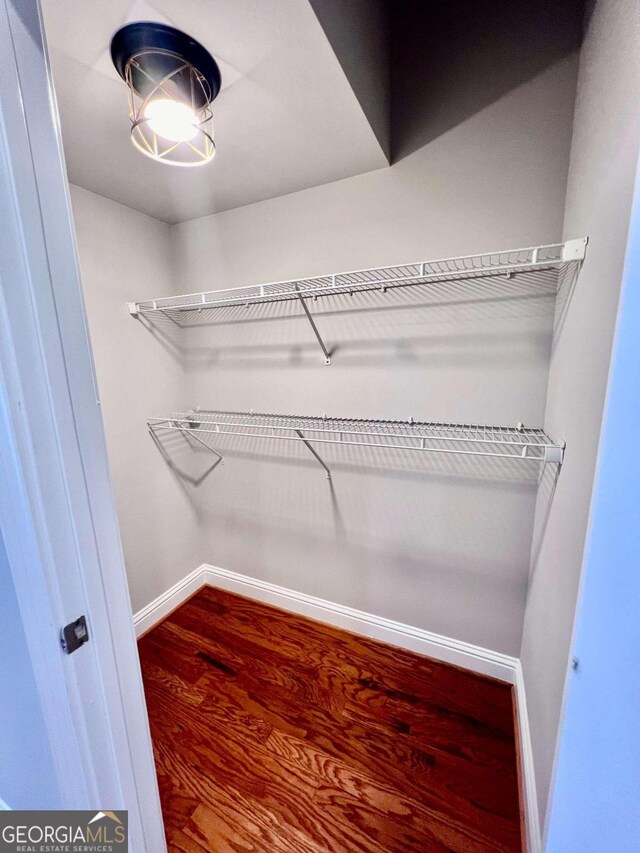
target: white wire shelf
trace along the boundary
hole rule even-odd
[[[234,306],[244,306],[287,301],[299,301],[322,349],[326,363],[330,365],[330,355],[315,325],[307,304],[308,299],[377,290],[384,292],[392,288],[407,287],[447,281],[454,281],[503,275],[510,277],[515,274],[540,270],[560,269],[569,264],[578,264],[584,259],[588,238],[580,238],[561,243],[435,260],[337,273],[320,276],[165,297],[144,301],[126,303],[130,314],[135,317],[142,315],[166,315],[179,325],[189,325],[196,315]]]
[[[176,430],[190,435],[220,457],[220,452],[213,447],[213,437],[224,436],[259,438],[303,442],[330,476],[329,469],[313,447],[319,444],[331,444],[375,448],[389,448],[407,451],[513,459],[528,462],[563,463],[564,443],[553,442],[542,429],[526,427],[521,424],[514,426],[497,426],[408,421],[376,420],[205,410],[198,410],[174,414],[168,418],[152,418],[147,422],[151,431]]]
[[[126,303],[131,315],[159,312],[184,312],[213,310],[231,305],[248,305],[272,301],[297,300],[301,297],[317,297],[376,289],[418,285],[430,281],[457,280],[503,274],[513,274],[532,270],[560,268],[563,264],[582,261],[585,256],[587,237],[562,243],[452,258],[338,273],[305,279],[298,279],[167,297],[144,301]]]

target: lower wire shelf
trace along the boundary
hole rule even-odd
[[[340,418],[321,416],[301,416],[248,412],[221,411],[196,409],[188,412],[174,414],[167,418],[151,418],[147,424],[153,432],[168,430],[178,431],[190,435],[217,455],[221,455],[213,445],[215,436],[233,436],[303,442],[330,477],[330,470],[313,445],[330,444],[375,448],[388,448],[406,451],[513,459],[529,462],[562,464],[565,444],[552,441],[542,429],[526,427],[521,423],[514,426],[494,426],[470,424],[437,423],[433,422]]]

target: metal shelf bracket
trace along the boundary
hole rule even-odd
[[[320,464],[325,470],[327,479],[331,480],[331,475],[330,471],[328,467],[320,456],[314,448],[299,429],[295,429],[295,432]]]
[[[586,249],[588,241],[588,237],[585,237],[566,241],[563,245],[562,250],[562,262],[582,261],[585,259],[586,253]]]
[[[325,365],[331,365],[331,357],[322,339],[304,298],[300,292],[299,286],[295,283],[294,287],[303,308],[306,316],[310,324],[318,342],[325,356]]]
[[[204,441],[191,430],[187,428],[182,424],[176,422],[176,427],[185,435],[194,439],[201,445],[216,456],[217,460],[209,470],[208,474],[219,464],[224,462],[224,457],[219,452]]]
[[[544,462],[556,463],[562,465],[564,458],[565,443],[563,442],[559,445],[546,447],[544,451]]]

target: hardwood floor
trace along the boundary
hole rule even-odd
[[[237,851],[286,851],[290,853],[373,851],[463,851],[471,853],[521,850],[520,823],[512,694],[510,686],[206,586],[138,642],[169,849],[189,853]]]

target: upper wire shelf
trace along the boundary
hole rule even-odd
[[[390,448],[408,451],[513,459],[526,461],[563,463],[564,444],[552,441],[542,429],[526,427],[521,424],[514,426],[495,426],[430,422],[340,418],[321,416],[300,416],[247,412],[199,410],[175,414],[168,418],[152,418],[147,422],[151,430],[176,430],[191,435],[219,456],[219,452],[213,446],[215,436],[237,436],[283,440],[302,441],[330,476],[329,469],[313,446],[319,444],[332,444],[376,448]]]
[[[126,303],[131,316],[162,314],[168,316],[179,325],[189,325],[191,320],[200,313],[233,306],[243,306],[286,301],[299,301],[324,354],[326,364],[330,364],[330,354],[316,326],[307,304],[307,299],[377,290],[384,292],[392,288],[407,287],[430,283],[507,275],[540,270],[559,269],[568,264],[578,264],[584,259],[588,238],[580,238],[560,243],[450,258],[344,272],[320,276],[165,297],[138,302]]]
[[[588,238],[580,238],[563,243],[428,261],[345,272],[309,278],[283,281],[167,297],[144,301],[126,303],[131,315],[159,312],[183,312],[209,310],[234,305],[248,305],[271,301],[297,300],[303,297],[316,297],[378,289],[416,285],[430,281],[457,280],[501,274],[510,274],[532,270],[558,268],[567,263],[583,261]]]

